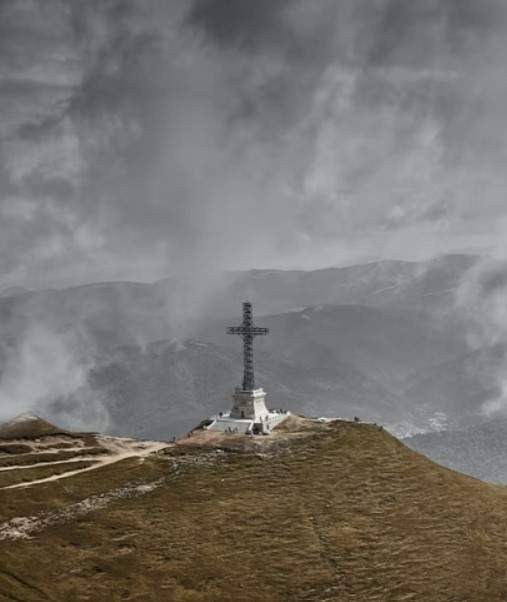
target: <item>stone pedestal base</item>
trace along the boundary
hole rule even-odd
[[[265,404],[265,398],[266,394],[262,388],[251,390],[243,390],[240,388],[236,388],[233,396],[234,404],[229,417],[236,419],[251,419],[258,423],[269,414]]]

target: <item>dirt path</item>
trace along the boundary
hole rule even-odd
[[[86,461],[94,461],[93,465],[83,468],[73,470],[28,482],[20,483],[3,487],[2,489],[27,488],[39,484],[59,480],[89,471],[130,458],[136,457],[141,459],[157,451],[172,446],[168,443],[149,441],[139,441],[131,439],[102,436],[97,437],[97,442],[109,452],[102,456],[81,456],[77,458],[47,462],[26,466],[11,466],[0,469],[3,470],[8,470],[32,468],[56,465],[73,462]]]
[[[43,462],[25,465],[19,465],[0,467],[0,472],[3,472],[15,470],[32,469],[40,467],[51,466],[55,465],[87,461],[96,461],[108,456],[95,455],[93,456],[81,456],[59,460]]]

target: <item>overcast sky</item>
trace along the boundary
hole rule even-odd
[[[451,250],[502,250],[507,228],[507,116],[505,58],[507,54],[507,1],[493,0],[0,0],[0,285],[49,286],[108,279],[152,280],[172,273],[199,274],[212,269],[262,267],[320,267],[378,258],[420,258]]]

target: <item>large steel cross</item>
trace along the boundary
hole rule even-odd
[[[235,327],[228,327],[227,334],[236,334],[241,336],[243,340],[244,370],[242,389],[246,391],[251,391],[255,389],[254,367],[253,358],[253,341],[255,336],[268,334],[269,330],[268,328],[257,327],[253,324],[252,305],[250,302],[243,302],[243,322],[241,326]]]

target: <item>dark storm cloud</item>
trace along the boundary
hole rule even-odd
[[[194,3],[188,15],[188,22],[200,27],[217,43],[223,46],[237,46],[248,49],[263,48],[268,44],[276,47],[283,46],[284,42],[283,38],[290,34],[282,15],[285,9],[293,0],[280,0],[276,3],[269,0],[259,0],[254,3],[243,0],[199,0]]]
[[[4,280],[38,284],[110,277],[153,278],[175,271],[200,274],[215,268],[257,265],[317,265],[351,260],[374,252],[383,255],[425,254],[464,245],[492,244],[491,223],[498,223],[504,212],[506,136],[504,132],[506,80],[503,69],[506,6],[501,1],[443,0],[318,0],[249,1],[245,0],[146,1],[120,0],[8,0],[0,3],[0,153],[1,269]]]
[[[487,0],[479,3],[474,0],[422,0],[418,2],[406,2],[402,0],[389,0],[385,6],[371,55],[371,60],[378,63],[396,61],[402,61],[406,64],[429,67],[433,61],[447,60],[449,54],[458,54],[466,49],[467,44],[474,42],[473,37],[502,31],[505,25],[506,13],[503,0]]]

